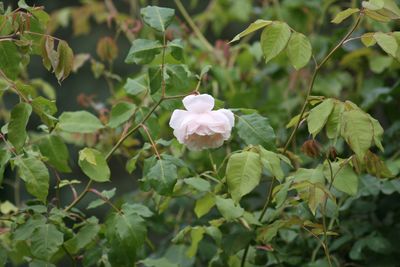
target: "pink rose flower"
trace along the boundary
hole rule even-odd
[[[207,94],[203,94],[199,95],[190,95],[185,97],[182,102],[186,109],[187,110],[175,110],[172,115],[169,125],[174,129],[174,134],[179,142],[186,145],[191,150],[200,150],[208,148],[215,148],[219,147],[230,137],[232,128],[234,125],[234,116],[232,112],[226,109],[212,110],[214,106],[214,98]]]

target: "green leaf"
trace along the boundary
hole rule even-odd
[[[46,124],[47,126],[51,127],[55,126],[56,118],[52,116],[57,112],[57,108],[54,100],[49,100],[41,96],[39,96],[32,100],[31,104],[34,112],[41,118],[42,122]]]
[[[3,41],[1,42],[0,43],[0,68],[9,79],[14,80],[18,77],[20,70],[21,55],[18,50],[17,46],[11,41]]]
[[[37,214],[36,214],[31,217],[23,224],[19,226],[18,227],[13,234],[13,239],[16,241],[29,240],[27,239],[31,238],[32,234],[36,229],[40,227],[46,223],[46,218],[41,215]]]
[[[235,204],[233,200],[231,199],[225,199],[219,196],[215,196],[215,201],[217,208],[221,214],[226,220],[231,221],[236,219],[240,217],[244,214],[244,210],[239,204]]]
[[[126,84],[125,82],[124,88],[127,94],[134,95],[138,95],[149,90],[149,83],[147,75],[142,75],[134,79],[128,78]]]
[[[149,82],[149,86],[151,93],[152,94],[153,94],[158,91],[161,87],[162,80],[161,69],[159,66],[157,67],[149,67],[148,72]]]
[[[281,159],[279,155],[273,152],[263,149],[265,148],[259,147],[260,151],[260,156],[261,162],[264,168],[268,170],[269,173],[273,176],[279,181],[282,182],[284,175],[283,171],[281,167]]]
[[[374,35],[374,37],[380,47],[388,54],[394,57],[396,57],[396,53],[398,49],[398,45],[396,39],[396,38],[391,35],[384,33],[380,32],[376,32]]]
[[[215,198],[213,194],[209,193],[205,195],[197,200],[196,201],[194,211],[197,217],[199,218],[205,215],[206,214],[214,207],[215,203]]]
[[[239,40],[245,36],[251,33],[269,25],[272,24],[272,21],[259,19],[249,25],[245,30],[235,36],[229,43],[231,43]]]
[[[239,137],[244,140],[247,145],[261,145],[268,149],[275,149],[275,134],[273,128],[271,127],[268,119],[256,113],[251,114],[239,116],[238,118],[238,122],[236,125],[238,132]]]
[[[0,185],[1,185],[3,180],[5,169],[11,157],[11,153],[8,150],[4,149],[0,149]]]
[[[368,1],[363,1],[362,4],[363,7],[370,10],[378,10],[383,8],[384,6],[384,0],[370,0],[367,2]]]
[[[68,148],[59,136],[53,135],[48,135],[40,139],[39,144],[39,148],[42,155],[47,158],[49,164],[56,168],[59,172],[72,172],[68,164],[69,156]]]
[[[107,125],[108,127],[115,128],[119,126],[123,123],[129,120],[133,115],[135,113],[136,105],[132,103],[126,102],[120,102],[113,106],[111,112],[110,119]]]
[[[203,238],[205,231],[206,230],[202,227],[198,227],[198,226],[192,228],[190,233],[191,239],[191,245],[188,250],[186,254],[189,258],[193,257],[196,255],[198,248],[198,246],[200,242]]]
[[[329,139],[333,139],[337,138],[340,133],[341,125],[341,117],[343,113],[345,108],[343,103],[342,102],[334,101],[334,106],[331,113],[328,118],[326,122],[326,132],[327,136]]]
[[[327,122],[328,118],[332,112],[332,111],[334,107],[334,103],[333,99],[330,98],[325,100],[320,104],[312,109],[309,114],[307,118],[308,129],[309,133],[313,135],[314,139],[319,132],[320,132]]]
[[[211,187],[211,186],[210,182],[206,180],[199,177],[193,177],[191,178],[187,178],[183,180],[184,183],[188,185],[201,192],[206,192],[210,191]]]
[[[261,35],[260,43],[261,43],[262,50],[264,54],[266,63],[268,62],[282,52],[285,48],[289,40],[291,35],[291,31],[289,27],[286,23],[280,22],[274,22],[264,29]]]
[[[63,243],[63,233],[58,230],[55,225],[49,224],[44,224],[35,230],[32,236],[31,241],[31,251],[34,256],[39,259],[48,260],[58,251],[60,247]]]
[[[172,21],[174,17],[175,13],[174,9],[166,8],[155,6],[148,6],[142,9],[141,8],[140,13],[143,18],[144,22],[152,28],[158,31],[165,32],[166,28],[169,26]]]
[[[131,47],[125,60],[125,63],[146,64],[150,63],[153,59],[154,59],[156,55],[160,53],[162,48],[163,48],[162,44],[158,41],[154,40],[141,39],[137,39],[132,42],[132,43]]]
[[[32,111],[32,107],[28,104],[24,103],[19,103],[12,109],[8,126],[8,132],[7,136],[9,141],[14,147],[18,153],[21,151],[26,141],[27,137],[26,127],[30,116]]]
[[[335,17],[331,22],[337,24],[341,23],[344,20],[351,16],[351,15],[360,11],[358,8],[349,8],[347,9],[342,11],[338,13]]]
[[[92,209],[102,205],[107,202],[101,198],[99,198],[89,203],[89,204],[87,207],[87,209]],[[116,188],[114,188],[110,190],[104,190],[100,193],[104,199],[110,200],[115,194],[116,190]]]
[[[260,157],[257,153],[252,152],[248,151],[243,152],[234,154],[229,158],[226,169],[226,176],[228,188],[233,200],[236,202],[239,202],[241,198],[245,195],[249,193],[259,184],[261,176],[262,168]]]
[[[124,203],[122,206],[122,210],[127,213],[133,213],[138,215],[144,218],[152,217],[154,214],[149,208],[141,204],[134,203],[132,204],[128,203]]]
[[[128,241],[133,244],[136,249],[143,245],[144,241],[146,237],[147,229],[146,231],[145,221],[138,215],[135,213],[125,212],[119,214],[115,216],[114,223],[115,230],[119,238],[119,239]]]
[[[182,60],[183,58],[183,50],[184,46],[183,45],[183,41],[180,39],[176,39],[168,43],[167,45],[171,50],[171,55],[177,60]]]
[[[103,154],[97,150],[90,148],[85,148],[79,152],[79,161],[78,163],[84,173],[92,180],[99,182],[105,182],[110,180],[110,170],[106,160]]]
[[[294,32],[291,36],[288,44],[287,51],[288,56],[291,63],[296,70],[298,70],[306,66],[310,59],[312,54],[312,49],[311,44],[306,36],[300,33]]]
[[[362,43],[367,47],[368,47],[372,46],[376,44],[376,41],[374,37],[374,33],[366,33],[362,35],[361,38]]]
[[[193,81],[193,77],[187,66],[182,64],[174,65],[168,64],[166,67],[166,88],[167,90],[170,94],[182,92],[182,89],[185,89],[190,88],[190,82]],[[154,93],[153,90],[152,93]]]
[[[176,166],[169,161],[160,159],[162,160],[157,160],[156,164],[152,167],[150,169],[146,176],[146,180],[148,180],[151,186],[158,194],[163,195],[170,195],[173,191],[175,184],[177,180],[177,170]]]
[[[72,70],[74,57],[72,49],[69,46],[65,41],[61,40],[58,44],[57,50],[58,62],[57,66],[54,70],[56,76],[59,81],[63,81],[66,77],[68,77]]]
[[[127,161],[125,167],[126,171],[130,174],[136,169],[136,163],[140,155],[140,153],[136,153],[138,154],[136,155]]]
[[[358,177],[348,163],[331,163],[332,167],[333,175],[334,179],[333,182],[333,186],[340,191],[341,191],[352,196],[354,196],[357,194],[359,181]],[[325,169],[325,175],[329,182],[331,179],[330,174],[331,173]],[[344,166],[342,165],[345,164]]]
[[[92,217],[88,219],[86,224],[82,227],[76,235],[72,238],[65,242],[65,247],[71,254],[75,254],[79,252],[79,250],[85,248],[90,242],[94,240],[98,233],[100,229],[100,227],[98,223],[98,219],[94,217]]]
[[[103,125],[97,117],[90,113],[86,111],[76,111],[74,112],[63,112],[59,118],[58,128],[63,131],[71,133],[92,133],[105,127]]]
[[[342,120],[343,124],[342,125],[341,134],[344,139],[360,160],[362,160],[366,153],[373,143],[374,139],[373,125],[372,124],[370,118],[367,114],[360,110],[351,110],[343,113]]]
[[[24,180],[26,184],[27,191],[34,196],[40,200],[45,203],[48,194],[49,184],[49,174],[47,169],[43,162],[38,159],[33,157],[23,158],[19,157],[15,159],[15,164],[18,168],[18,174],[22,180]]]
[[[29,267],[55,267],[57,266],[53,264],[48,262],[34,259],[33,261],[29,263]]]
[[[175,263],[172,263],[169,259],[165,258],[151,259],[153,258],[146,258],[146,259],[139,261],[146,267],[177,267],[181,266]]]

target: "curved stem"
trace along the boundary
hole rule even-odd
[[[190,16],[187,12],[180,0],[174,0],[175,3],[179,10],[180,11],[187,22],[192,29],[195,34],[204,45],[207,49],[207,50],[211,52],[213,51],[213,47],[204,36],[201,32],[200,30],[193,21]]]
[[[295,136],[301,122],[307,106],[308,102],[308,98],[310,97],[315,81],[320,69],[330,58],[343,44],[351,35],[356,29],[360,23],[363,16],[363,11],[361,11],[358,17],[353,25],[348,32],[341,40],[328,54],[319,64],[316,64],[306,95],[305,100],[302,107],[299,118],[297,122],[295,127],[292,132],[284,147],[283,154],[285,154],[290,144]]]

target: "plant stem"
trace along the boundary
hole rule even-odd
[[[308,98],[310,97],[315,81],[316,78],[321,68],[330,58],[343,44],[351,35],[356,29],[360,23],[363,16],[363,11],[361,11],[355,22],[348,32],[342,39],[328,54],[321,62],[321,63],[315,65],[314,71],[306,94],[305,100],[302,107],[299,118],[297,122],[295,127],[292,132],[284,147],[283,154],[285,154],[290,144],[295,136],[301,122],[307,106],[308,102]]]
[[[267,210],[269,203],[270,203],[273,189],[273,185],[275,181],[275,177],[273,177],[270,184],[266,200],[264,204],[258,220],[261,222]],[[246,260],[248,252],[250,248],[250,243],[248,243],[243,254],[240,267],[245,267]],[[254,230],[257,229],[256,226]]]
[[[179,10],[180,11],[187,22],[192,29],[195,34],[204,45],[209,52],[213,52],[213,47],[204,36],[201,32],[200,30],[193,21],[190,16],[187,12],[180,0],[174,0],[175,3]]]
[[[141,126],[145,132],[147,136],[148,137],[152,147],[156,155],[159,160],[161,159],[160,153],[158,151],[155,143],[146,125],[142,124],[141,125]]]

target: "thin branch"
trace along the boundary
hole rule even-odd
[[[200,30],[193,21],[181,2],[180,0],[174,0],[175,3],[179,10],[180,11],[187,22],[192,29],[195,34],[204,45],[209,52],[213,52],[214,51],[213,47],[204,36],[201,32]]]
[[[149,139],[149,140],[154,151],[156,155],[159,160],[161,159],[160,153],[158,151],[155,143],[146,125],[142,124],[139,126],[141,126]]]
[[[320,64],[316,64],[314,70],[308,89],[306,95],[304,103],[301,110],[300,115],[295,127],[292,132],[284,147],[283,154],[285,154],[290,144],[295,136],[306,109],[308,102],[308,100],[311,94],[315,81],[316,78],[321,68],[330,58],[343,44],[351,35],[356,29],[360,23],[364,13],[361,11],[354,24],[350,29],[348,32],[342,39],[328,54],[321,62]]]

